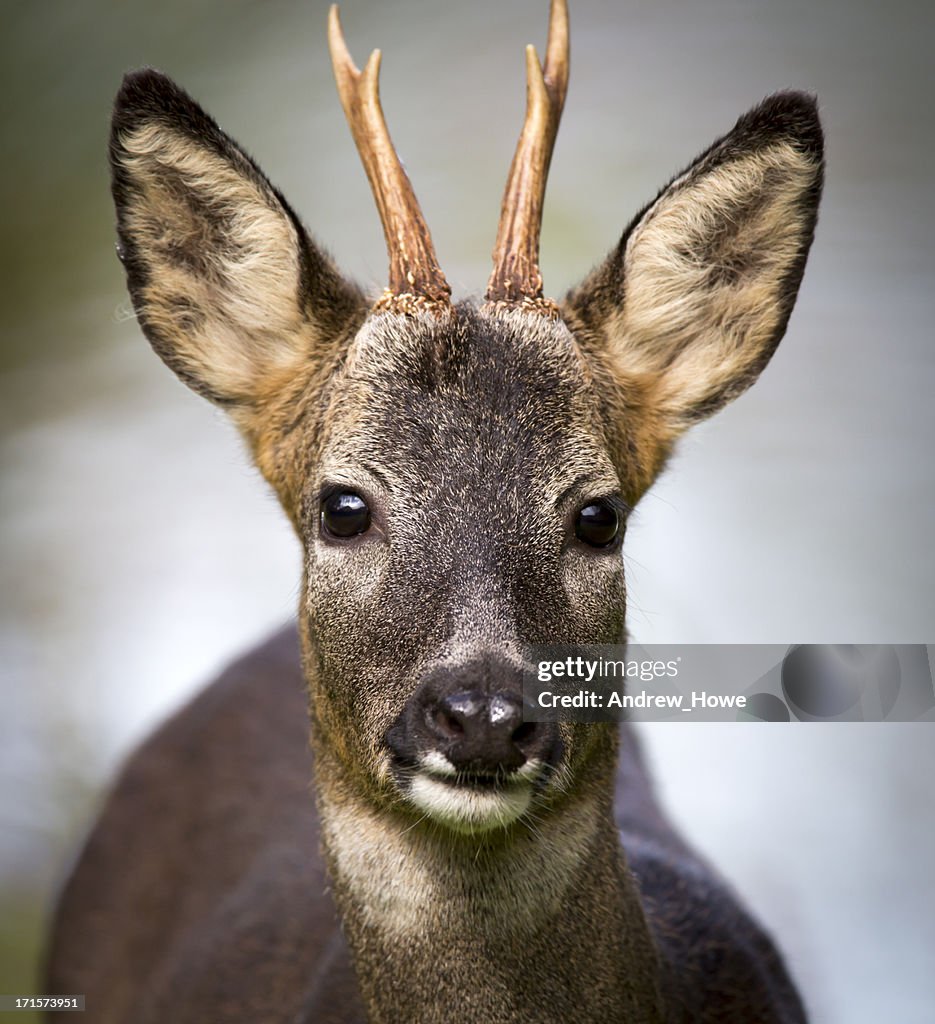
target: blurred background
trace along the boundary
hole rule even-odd
[[[335,94],[325,43],[326,5],[316,0],[113,2],[109,0],[6,0],[0,50],[4,194],[0,371],[2,732],[0,748],[0,992],[32,992],[45,915],[119,760],[160,720],[224,664],[294,614],[300,552],[286,522],[222,416],[186,390],[151,353],[133,318],[116,258],[106,159],[109,107],[124,70],[151,63],[175,77],[252,153],[347,272],[378,289],[386,278],[379,222]],[[758,99],[781,87],[817,92],[828,134],[828,179],[818,235],[786,339],[754,391],[687,438],[667,474],[643,501],[628,539],[631,631],[641,642],[930,642],[935,640],[933,255],[935,207],[931,201],[934,6],[911,2],[716,0],[572,0],[572,78],[550,180],[543,239],[545,290],[559,296],[611,247],[636,208]],[[659,724],[645,729],[656,776],[675,817],[775,931],[818,1022],[929,1024],[935,1002],[935,732],[930,725],[702,726]],[[375,45],[384,49],[383,106],[433,232],[442,264],[459,297],[483,291],[503,184],[524,109],[523,44],[545,45],[546,0],[460,3],[345,0],[342,21],[358,64]]]

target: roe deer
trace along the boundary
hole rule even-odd
[[[379,50],[357,71],[332,8],[328,33],[338,90],[378,206],[389,251],[389,286],[374,305],[339,273],[256,165],[177,85],[151,69],[127,75],[116,101],[110,153],[122,259],[140,324],[156,351],[184,382],[231,414],[302,541],[305,567],[297,625],[238,662],[148,741],[127,765],[60,899],[49,961],[51,991],[84,993],[94,1024],[363,1021],[420,1024],[804,1021],[803,1006],[770,939],[668,823],[653,797],[633,733],[615,726],[523,722],[521,690],[524,651],[536,643],[617,643],[625,637],[622,546],[627,515],[659,473],[679,434],[744,391],[765,367],[787,326],[813,236],[823,172],[822,133],[812,97],[780,92],[749,111],[638,214],[608,258],[560,303],[544,296],[537,260],[546,176],[568,80],[568,24],[565,0],[553,0],[545,65],[527,48],[527,114],[506,186],[486,302],[453,304],[418,204],[386,130],[378,94]]]

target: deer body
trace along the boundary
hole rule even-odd
[[[528,52],[529,111],[509,180],[486,305],[452,304],[411,188],[389,144],[376,90],[377,57],[358,73],[332,13],[331,43],[339,89],[382,215],[390,257],[390,288],[372,308],[322,254],[254,163],[179,89],[155,71],[129,75],[117,100],[111,152],[122,255],[140,322],[156,350],[186,383],[229,410],[302,540],[306,565],[297,627],[239,663],[151,740],[127,767],[62,897],[50,957],[51,990],[84,992],[102,1022],[210,1021],[535,1022],[802,1021],[802,1006],[772,944],[714,875],[669,827],[653,798],[633,735],[607,726],[523,722],[520,678],[529,644],[619,642],[624,638],[625,589],[620,551],[627,515],[660,470],[679,433],[750,386],[785,331],[811,240],[821,182],[821,133],[811,99],[782,93],[750,112],[639,214],[607,261],[560,304],[544,297],[536,260],[544,181],[567,81],[567,13],[554,3],[546,65]]]

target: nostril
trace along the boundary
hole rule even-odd
[[[532,722],[523,722],[515,729],[511,735],[511,740],[514,744],[519,746],[533,738],[536,732],[536,723]]]
[[[463,735],[464,731],[464,727],[461,721],[454,715],[443,708],[437,709],[432,717],[432,721],[436,730],[439,734],[448,738],[454,739]]]

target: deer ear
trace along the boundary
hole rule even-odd
[[[116,99],[110,146],[113,194],[117,212],[120,255],[126,270],[130,292],[140,323],[153,348],[184,382],[213,401],[230,406],[254,403],[286,376],[314,357],[317,347],[343,333],[365,310],[358,289],[343,280],[327,257],[316,248],[289,207],[251,159],[173,81],[153,70],[128,74]]]
[[[823,139],[814,99],[802,93],[779,93],[741,117],[736,126],[675,179],[635,219],[610,257],[567,297],[563,311],[571,327],[609,355],[613,375],[639,385],[665,422],[669,439],[743,392],[765,367],[782,336],[795,301],[815,227],[823,170]]]

